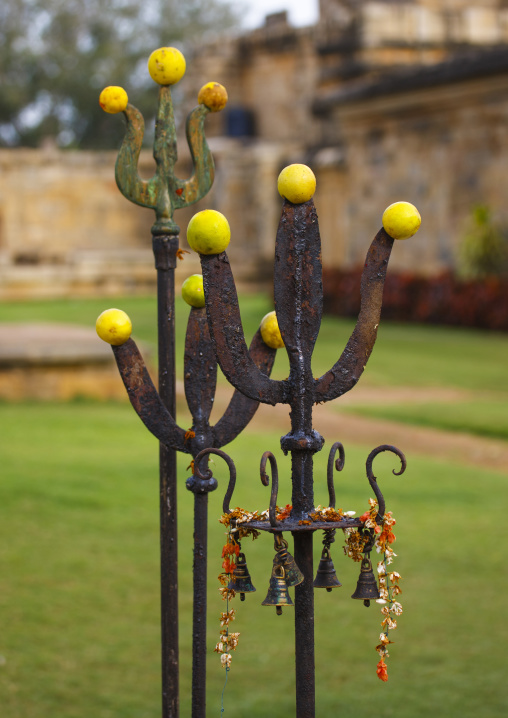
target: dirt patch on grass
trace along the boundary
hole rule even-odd
[[[408,455],[415,453],[469,465],[475,465],[508,473],[508,442],[480,437],[465,433],[451,432],[378,419],[355,416],[351,414],[341,415],[338,406],[347,406],[388,403],[449,402],[471,399],[474,395],[469,392],[451,389],[393,388],[372,389],[359,387],[339,400],[333,409],[327,404],[315,406],[314,427],[326,438],[328,446],[336,440],[372,448],[384,443],[395,445]],[[290,430],[289,407],[285,405],[269,406],[261,404],[249,427],[259,431],[273,431],[276,440]],[[219,387],[216,398],[216,408],[222,413],[226,405],[228,392]]]

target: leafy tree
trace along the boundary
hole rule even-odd
[[[158,47],[172,45],[184,50],[189,60],[192,45],[219,31],[223,32],[237,24],[239,3],[235,3],[235,9],[225,0],[3,0],[0,4],[0,146],[36,146],[46,137],[54,137],[60,146],[111,147],[117,144],[119,127],[98,110],[98,96],[102,88],[108,85],[122,85],[135,96],[135,104],[149,117],[154,111],[153,84],[146,70],[148,55]]]

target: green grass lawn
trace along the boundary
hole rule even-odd
[[[451,403],[439,403],[429,404],[425,403],[403,404],[348,408],[346,410],[356,414],[371,417],[422,426],[427,426],[449,431],[467,432],[481,436],[508,441],[508,396],[485,399],[481,397],[474,401],[459,401]]]
[[[2,718],[145,718],[160,715],[158,515],[157,445],[127,404],[41,404],[1,405],[0,540],[0,699]],[[336,570],[344,587],[316,595],[317,715],[360,714],[373,710],[381,717],[419,718],[427,715],[497,718],[508,710],[504,679],[505,650],[508,628],[504,619],[508,580],[504,569],[504,513],[508,492],[507,479],[498,473],[411,456],[405,476],[392,476],[393,456],[381,455],[375,470],[397,520],[396,567],[403,576],[402,614],[389,661],[389,683],[383,684],[375,676],[376,645],[381,617],[377,605],[367,609],[349,597],[355,588],[359,567],[342,555],[340,535],[332,549]],[[283,718],[294,716],[293,622],[290,608],[277,618],[274,610],[260,605],[267,591],[273,552],[270,539],[266,535],[243,545],[257,592],[238,605],[235,629],[242,633],[225,694],[225,714],[245,718],[267,713]],[[229,447],[238,467],[239,483],[232,504],[264,509],[269,491],[260,484],[256,469],[262,450],[273,449],[279,461],[281,503],[290,499],[289,462],[278,449],[278,436],[247,433]],[[189,715],[191,618],[192,496],[184,487],[188,457],[180,457],[179,525],[182,715]],[[224,674],[213,651],[222,604],[215,590],[224,528],[216,521],[227,481],[226,470],[217,457],[214,468],[220,487],[210,498],[208,715],[219,715]],[[338,506],[363,512],[371,493],[364,475],[365,450],[347,448],[347,465],[337,484]],[[325,472],[326,452],[316,455],[316,501],[326,501]],[[316,537],[316,563],[321,541]]]
[[[362,385],[381,386],[452,387],[474,391],[493,392],[508,397],[508,373],[506,369],[506,358],[508,354],[508,334],[421,325],[405,325],[381,321],[377,343],[362,380]],[[156,300],[151,297],[127,297],[112,299],[43,300],[35,302],[16,302],[0,304],[0,322],[54,321],[75,323],[94,327],[97,316],[106,308],[116,306],[125,310],[133,320],[133,338],[156,346]],[[313,359],[313,369],[316,376],[323,374],[335,363],[342,351],[354,326],[354,321],[325,316],[323,320]],[[240,302],[243,324],[248,343],[264,314],[273,309],[272,301],[263,294],[241,295]],[[177,346],[183,345],[188,307],[178,296],[176,304],[177,324]],[[282,350],[277,358],[274,377],[287,377],[287,358]],[[183,358],[183,349],[178,355],[180,363]]]
[[[83,401],[66,404],[48,403],[0,404],[0,715],[5,718],[148,718],[160,715],[158,501],[158,445],[127,404]],[[340,536],[331,549],[342,588],[316,595],[317,716],[365,713],[369,710],[382,718],[419,718],[427,715],[496,718],[508,712],[504,680],[504,659],[508,628],[504,618],[508,580],[504,569],[504,509],[508,495],[507,477],[497,472],[409,455],[407,472],[401,477],[392,476],[393,458],[385,454],[376,459],[376,474],[397,520],[396,568],[403,575],[402,614],[389,661],[390,682],[382,684],[375,675],[381,616],[376,605],[367,610],[350,596],[356,585],[359,567],[342,555]],[[481,332],[384,324],[361,385],[367,386],[453,387],[469,391],[468,401],[404,409],[402,420],[505,437],[508,409],[507,336]],[[277,618],[273,609],[260,606],[268,587],[273,551],[268,535],[243,545],[257,592],[238,605],[236,628],[242,634],[225,693],[225,715],[248,718],[267,713],[286,718],[294,715],[294,627],[290,608]],[[0,304],[0,321],[61,321],[93,326],[98,313],[112,305],[126,309],[134,322],[134,338],[153,346],[156,340],[155,299],[125,298]],[[263,450],[272,449],[279,461],[280,503],[290,501],[290,461],[279,452],[279,435],[247,432],[227,449],[236,462],[239,479],[233,503],[249,508],[266,508],[269,491],[260,484],[257,466]],[[190,714],[192,519],[192,496],[185,488],[187,457],[179,457],[180,644],[182,717]],[[227,480],[226,470],[217,457],[214,468],[220,487],[210,498],[208,714],[218,716],[225,674],[214,651],[223,604],[216,591],[224,529],[217,521]],[[337,484],[337,505],[362,513],[371,493],[365,477],[365,459],[370,448],[346,447],[347,465]],[[314,358],[314,374],[326,372],[340,354],[354,325],[350,320],[324,319]],[[257,295],[240,298],[246,335],[250,337],[271,305],[267,298]],[[326,503],[326,449],[316,456],[316,503]],[[177,342],[182,345],[187,309],[179,300]],[[274,377],[288,376],[284,352],[277,359]],[[378,415],[396,417],[401,407],[387,406]],[[316,567],[321,542],[316,536]]]
[[[463,401],[424,403],[418,401],[411,405],[390,402],[346,410],[380,418],[455,431],[464,431],[483,436],[506,439],[508,435],[508,373],[505,366],[508,353],[508,335],[472,330],[381,322],[378,340],[360,386],[432,388],[444,387],[467,391],[468,395]],[[72,322],[93,327],[99,313],[113,304],[127,311],[134,323],[133,338],[152,349],[152,358],[156,358],[156,298],[127,297],[113,300],[108,298],[6,303],[0,306],[0,321],[43,321]],[[354,326],[353,320],[324,317],[313,358],[314,376],[322,375],[333,365],[345,346]],[[248,343],[256,330],[263,315],[274,308],[266,295],[254,294],[240,297],[243,324]],[[178,297],[176,306],[177,320],[177,347],[183,347],[188,306]],[[287,377],[289,369],[285,351],[278,353],[272,377],[280,379]],[[183,369],[183,350],[177,351],[177,377],[181,378]],[[343,411],[339,400],[335,405],[337,411]],[[219,371],[219,381],[225,384],[226,380]]]

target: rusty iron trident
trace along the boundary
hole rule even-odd
[[[128,124],[116,163],[116,180],[121,193],[132,202],[155,211],[156,219],[151,231],[157,273],[159,390],[155,388],[135,342],[130,339],[123,345],[113,347],[114,355],[131,403],[144,424],[160,440],[161,599],[162,667],[162,718],[177,718],[179,713],[178,654],[176,451],[188,453],[194,457],[205,447],[221,447],[234,439],[248,423],[259,405],[236,390],[221,420],[211,427],[209,423],[216,388],[217,362],[210,338],[205,309],[191,308],[186,335],[184,366],[185,394],[193,424],[187,432],[176,424],[174,274],[179,248],[179,228],[173,220],[173,212],[196,202],[208,192],[214,180],[214,162],[204,134],[204,122],[208,112],[221,110],[227,96],[223,87],[211,82],[212,90],[187,118],[186,132],[193,165],[193,174],[187,181],[176,178],[174,171],[177,155],[176,133],[170,86],[160,86],[154,139],[155,176],[145,181],[139,177],[137,167],[144,134],[144,120],[138,109],[128,103],[123,111]],[[216,479],[204,480],[193,474],[186,487],[194,493],[194,563],[192,718],[206,718],[206,602],[208,493],[217,487]],[[276,352],[264,343],[258,330],[250,346],[250,357],[261,372],[270,374]],[[197,100],[209,85],[204,85]]]
[[[235,283],[226,251],[216,255],[200,255],[204,282],[206,306],[211,335],[220,367],[230,383],[238,390],[253,400],[269,404],[285,403],[290,405],[291,431],[280,439],[284,454],[291,452],[292,508],[289,518],[282,522],[276,522],[273,492],[270,507],[271,520],[245,523],[245,527],[274,532],[291,531],[294,537],[294,559],[306,579],[295,588],[296,718],[313,718],[315,714],[314,600],[313,573],[313,532],[319,528],[333,529],[360,525],[358,520],[348,519],[322,526],[308,519],[314,508],[313,455],[323,447],[324,439],[312,426],[313,404],[334,400],[354,387],[364,370],[375,343],[380,317],[384,282],[394,240],[383,228],[378,232],[368,251],[361,281],[361,308],[356,326],[341,356],[329,371],[315,379],[311,369],[311,358],[322,318],[322,281],[320,236],[316,211],[312,199],[300,205],[284,201],[275,247],[274,284],[275,305],[279,326],[289,359],[290,373],[288,379],[276,381],[260,371],[249,355],[243,335]],[[396,447],[383,446],[373,451],[389,450],[398,454],[405,469],[405,459]],[[384,500],[378,488],[371,483],[384,513]],[[332,462],[337,444],[333,445],[330,456]],[[277,470],[274,459],[273,474]],[[328,484],[330,490],[330,465]]]

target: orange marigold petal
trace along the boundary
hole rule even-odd
[[[388,677],[387,668],[386,664],[382,658],[381,658],[377,665],[376,670],[376,671],[378,678],[385,682],[388,681]]]

